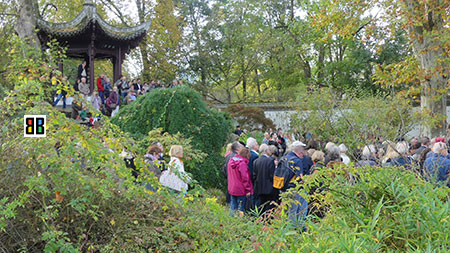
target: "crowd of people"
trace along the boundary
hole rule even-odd
[[[170,189],[174,192],[186,194],[188,188],[188,184],[191,179],[184,170],[183,156],[184,158],[183,147],[180,145],[172,145],[169,151],[170,160],[167,164],[163,156],[164,152],[164,148],[162,144],[156,141],[149,146],[147,152],[144,156],[144,159],[147,165],[148,170],[144,171],[149,175],[153,176],[159,181],[161,185]],[[132,153],[131,153],[124,149],[120,156],[124,159],[126,167],[132,171],[132,175],[136,180],[140,174],[139,170],[137,170],[134,160],[135,158]],[[156,186],[149,183],[144,183],[145,188],[153,192],[157,190]],[[151,171],[151,174],[147,173]]]
[[[341,168],[350,165],[358,167],[367,167],[384,166],[399,167],[416,172],[424,179],[439,186],[449,186],[448,180],[450,172],[450,156],[448,152],[450,134],[446,139],[441,137],[430,139],[426,137],[414,137],[409,140],[399,139],[394,142],[386,141],[381,138],[372,140],[370,144],[350,152],[344,143],[336,144],[332,142],[317,141],[311,134],[305,134],[297,140],[289,135],[284,135],[280,128],[276,131],[269,129],[264,135],[261,146],[254,137],[246,138],[246,144],[238,141],[228,144],[223,171],[227,181],[227,200],[230,204],[230,210],[233,215],[237,212],[242,215],[249,210],[258,210],[265,214],[280,203],[280,193],[296,187],[298,182],[302,182],[305,176],[313,174],[320,170]],[[167,87],[171,88],[183,83],[176,80],[170,85],[164,85],[159,80],[141,84],[141,79],[136,79],[128,82],[126,77],[122,76],[112,85],[110,79],[103,74],[96,79],[96,91],[91,91],[86,73],[86,61],[79,66],[77,83],[74,88],[84,97],[100,112],[106,115],[110,115],[122,104],[132,103],[139,96],[144,95],[154,89]],[[183,147],[176,145],[172,146],[169,153],[171,157],[168,165],[164,162],[162,145],[154,142],[149,148],[145,158],[153,175],[157,177],[160,183],[176,192],[187,192],[190,179],[185,172],[182,160],[183,156]],[[297,191],[289,191],[294,201],[290,202],[288,215],[294,226],[302,228],[308,209],[308,201]],[[87,116],[86,106],[77,101],[73,101],[72,106],[74,112],[73,117],[78,117],[85,120]],[[128,167],[133,168],[133,174],[137,179],[138,173],[134,166],[133,158],[124,151],[124,159]],[[65,95],[64,88],[59,88],[54,105],[62,98],[65,106]],[[238,125],[234,133],[238,136],[248,133]],[[150,185],[144,185],[150,190],[156,190]],[[61,82],[66,83],[68,78],[64,77]],[[286,182],[280,184],[280,178]],[[286,173],[282,171],[287,168]]]
[[[230,208],[232,213],[239,211],[240,215],[252,208],[266,212],[280,202],[280,193],[296,186],[295,182],[302,182],[304,176],[313,174],[321,170],[333,168],[337,169],[350,165],[358,167],[366,167],[385,166],[398,167],[418,173],[423,179],[439,186],[449,186],[448,180],[450,172],[450,157],[448,153],[448,143],[444,138],[440,137],[434,139],[413,137],[408,143],[404,138],[393,142],[380,139],[374,140],[373,144],[367,145],[349,154],[347,146],[341,142],[341,144],[318,142],[311,134],[307,134],[296,140],[289,136],[284,136],[280,128],[277,132],[269,131],[264,134],[264,138],[261,145],[252,137],[248,138],[246,143],[236,142],[228,144],[223,171],[227,179]],[[289,217],[297,227],[301,227],[308,211],[308,202],[297,192],[292,192],[292,201],[289,205]],[[284,188],[277,187],[277,171],[281,171],[286,163],[291,168],[286,180],[287,184]],[[235,132],[237,136],[245,132],[238,126]]]
[[[131,103],[136,100],[138,96],[144,95],[150,92],[154,89],[163,88],[172,88],[183,84],[181,80],[173,80],[172,84],[165,84],[159,80],[150,80],[150,82],[142,82],[141,79],[132,79],[130,82],[126,76],[121,76],[116,82],[112,83],[110,79],[104,74],[97,77],[96,84],[93,91],[88,82],[89,78],[87,69],[86,68],[86,61],[83,61],[78,68],[77,80],[73,87],[75,91],[92,103],[95,109],[96,109],[104,115],[111,116],[119,109],[119,106]],[[62,98],[63,102],[63,108],[66,108],[66,103],[67,87],[64,85],[57,85],[58,81],[67,84],[67,77],[64,77],[60,80],[54,79],[53,84],[56,88],[57,95],[53,104],[55,107]],[[82,109],[75,110],[79,117],[82,118],[80,114],[84,105],[78,105]]]

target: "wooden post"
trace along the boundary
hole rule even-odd
[[[94,61],[96,53],[95,50],[95,46],[96,34],[95,36],[96,28],[95,23],[93,23],[92,26],[91,42],[90,43],[88,46],[89,64],[89,72],[90,90],[90,94],[92,94],[94,90],[95,81],[94,72]]]
[[[112,86],[118,79],[117,63],[117,56],[113,56],[112,58],[113,70],[113,77],[111,81]]]
[[[90,89],[91,95],[94,90],[94,83],[95,79],[94,74],[94,60],[95,56],[93,46],[93,40],[92,42],[88,47],[89,63],[89,77]]]
[[[123,48],[119,47],[115,56],[114,58],[113,56],[113,61],[114,79],[114,83],[119,79],[122,74],[122,68],[123,58],[122,49]]]
[[[60,61],[58,64],[58,69],[61,73],[61,76],[65,75],[63,73],[63,63]]]

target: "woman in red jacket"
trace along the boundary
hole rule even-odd
[[[251,180],[248,166],[250,154],[250,150],[247,148],[242,148],[237,155],[231,158],[227,168],[228,172],[228,191],[231,196],[231,201],[230,206],[232,215],[237,208],[240,212],[241,217],[245,209],[245,205],[247,197],[253,194],[253,186]]]

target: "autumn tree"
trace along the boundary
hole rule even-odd
[[[158,0],[154,8],[154,15],[150,29],[148,33],[146,44],[142,43],[141,47],[144,53],[141,57],[147,57],[149,66],[144,66],[144,68],[148,67],[149,75],[145,74],[148,79],[150,74],[152,79],[159,79],[169,81],[177,77],[179,66],[181,63],[181,45],[182,41],[181,20],[176,14],[176,2],[172,0]],[[144,69],[144,74],[148,70]]]
[[[428,111],[433,115],[440,116],[444,116],[441,123],[432,128],[427,128],[424,134],[428,136],[437,136],[445,133],[446,125],[446,112],[449,72],[448,43],[447,39],[450,34],[447,24],[449,20],[448,9],[450,6],[450,2],[442,0],[421,1],[417,0],[406,0],[400,2],[402,12],[406,22],[414,54],[419,64],[421,72],[421,84],[422,88],[421,99],[421,106],[424,111]]]
[[[16,24],[15,30],[20,37],[25,39],[28,43],[36,48],[40,48],[40,43],[35,32],[37,19],[39,16],[39,8],[37,0],[18,0],[18,5],[19,5]]]

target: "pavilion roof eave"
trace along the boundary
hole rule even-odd
[[[75,18],[68,22],[62,23],[54,23],[46,21],[42,19],[37,19],[37,24],[38,28],[48,34],[59,37],[73,37],[83,32],[93,23],[98,24],[100,29],[102,29],[105,34],[110,37],[117,40],[132,40],[137,38],[141,35],[149,30],[151,24],[151,20],[137,26],[124,28],[112,26],[102,19],[96,11],[95,5],[91,4],[85,4],[83,9]]]

